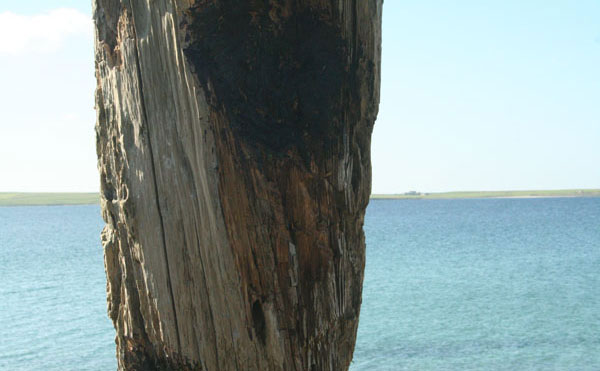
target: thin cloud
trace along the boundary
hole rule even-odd
[[[50,53],[59,50],[67,38],[78,35],[91,36],[93,28],[93,24],[89,16],[75,9],[61,8],[43,14],[27,15],[21,15],[10,12],[0,12],[0,54],[11,55],[18,55],[30,53]]]

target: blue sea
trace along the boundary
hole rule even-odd
[[[371,201],[366,218],[367,258],[362,309],[355,356],[350,370],[600,370],[600,198],[550,198],[544,199],[400,200]],[[106,314],[105,287],[102,252],[99,240],[102,223],[98,206],[56,206],[52,207],[0,207],[0,370],[116,370],[113,328]]]

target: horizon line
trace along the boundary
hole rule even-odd
[[[415,189],[403,192],[389,193],[371,193],[371,195],[405,195],[415,193],[424,195],[425,194],[435,194],[458,193],[479,193],[502,192],[550,192],[573,191],[596,191],[600,192],[600,188],[592,188],[582,187],[580,188],[542,188],[520,189],[505,189],[483,190],[456,190],[434,191],[422,191]],[[100,194],[100,191],[0,191],[0,194],[64,194],[62,195],[71,194]]]

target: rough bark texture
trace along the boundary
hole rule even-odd
[[[105,253],[109,314],[115,325],[119,368],[125,370],[346,370],[352,358],[360,309],[365,247],[362,225],[370,191],[370,139],[379,101],[381,0],[93,0],[96,28],[97,138],[103,214],[106,224],[102,237]]]

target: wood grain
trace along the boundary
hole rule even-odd
[[[283,0],[236,2],[229,0],[169,1],[165,0],[141,1],[95,0],[97,145],[103,216],[107,224],[101,236],[105,251],[109,315],[115,324],[119,368],[123,370],[347,370],[352,358],[360,309],[365,247],[362,226],[370,192],[370,138],[379,102],[382,0],[297,1]]]

